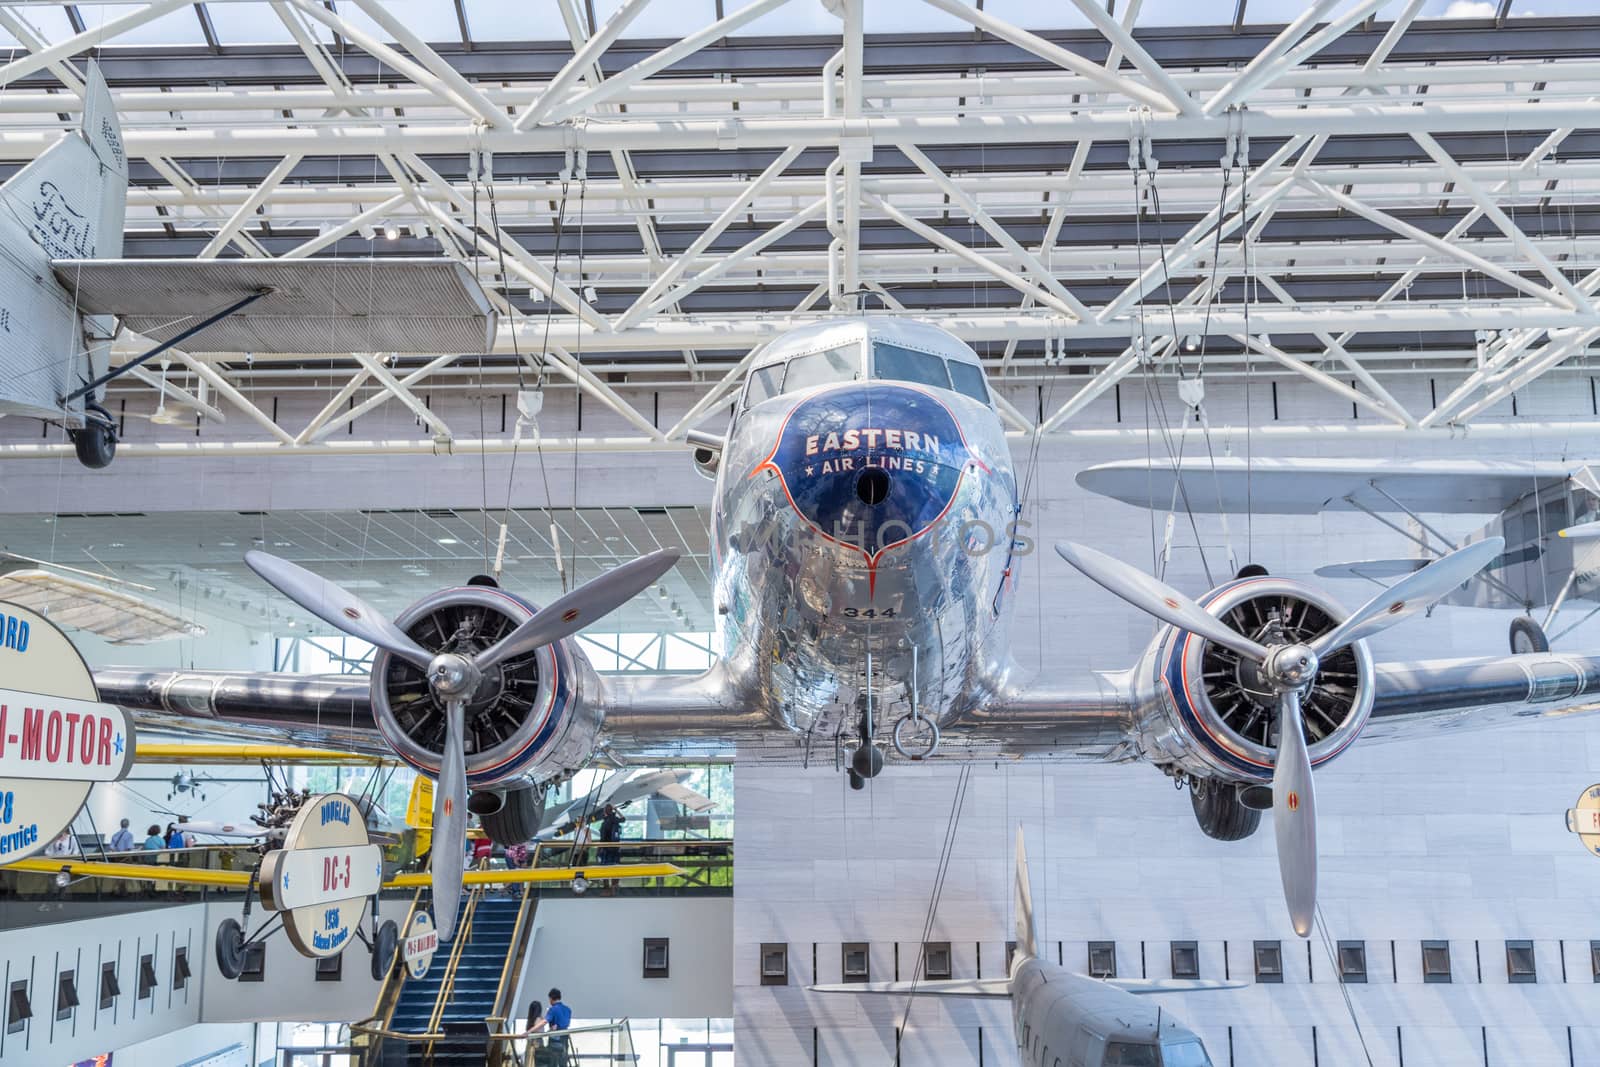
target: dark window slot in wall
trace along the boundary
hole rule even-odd
[[[192,975],[188,960],[187,947],[177,947],[174,952],[172,989],[176,991],[184,989],[187,981]],[[342,953],[333,958],[337,959]]]
[[[1422,941],[1423,982],[1433,984],[1448,984],[1452,982],[1452,974],[1450,950],[1448,941],[1440,940]]]
[[[315,962],[315,981],[320,982],[338,982],[342,980],[342,964],[343,952],[327,957],[318,957]]]
[[[70,1018],[74,1010],[79,1004],[79,999],[76,987],[76,976],[74,971],[67,970],[59,972],[58,979],[55,1017],[58,1021]]]
[[[1088,973],[1091,977],[1105,979],[1117,977],[1115,942],[1106,941],[1091,941],[1088,945]]]
[[[669,977],[669,938],[644,938],[643,943],[643,977],[647,979],[664,979]]]
[[[1337,955],[1339,966],[1339,979],[1343,984],[1365,984],[1367,980],[1367,968],[1366,949],[1364,941],[1353,941],[1348,940],[1338,942]]]
[[[1506,951],[1508,982],[1515,984],[1531,984],[1537,982],[1537,968],[1532,940],[1507,940]]]
[[[870,966],[868,944],[862,941],[842,944],[842,978],[845,983],[864,983],[870,981]]]
[[[22,1032],[33,1014],[29,997],[27,980],[19,980],[11,983],[9,987],[6,1034]]]
[[[762,943],[760,947],[760,977],[762,986],[788,984],[787,943]]]
[[[1196,979],[1200,977],[1200,967],[1198,953],[1198,945],[1196,941],[1176,941],[1171,943],[1171,973],[1173,978],[1188,979]]]
[[[1274,941],[1257,941],[1253,943],[1255,979],[1258,984],[1281,984],[1283,980],[1282,942]]]
[[[98,1005],[100,1009],[106,1009],[112,1007],[116,999],[120,994],[120,984],[117,977],[116,962],[104,962],[101,967]]]
[[[928,942],[923,948],[925,977],[937,980],[947,980],[953,976],[953,966],[951,944],[947,942]]]
[[[154,959],[153,954],[145,954],[140,957],[137,993],[137,999],[143,1000],[151,997],[158,981],[154,966]]]

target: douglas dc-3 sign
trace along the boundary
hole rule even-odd
[[[265,854],[258,879],[263,902],[267,909],[283,913],[283,926],[292,944],[304,955],[318,958],[340,953],[359,930],[370,898],[379,891],[383,878],[381,848],[369,842],[366,822],[353,799],[343,794],[329,794],[313,798],[304,804],[287,832],[283,848]]]
[[[135,749],[132,727],[119,707],[99,702],[90,671],[68,638],[46,619],[25,608],[0,601],[0,864],[37,855],[74,820],[96,783],[123,779],[131,768]]]

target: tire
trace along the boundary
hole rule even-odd
[[[1540,624],[1529,616],[1516,617],[1511,623],[1509,631],[1509,648],[1514,655],[1548,652],[1550,647],[1548,638]]]
[[[504,796],[504,803],[496,813],[481,816],[482,828],[491,841],[502,846],[520,844],[531,840],[540,828],[544,808],[541,790],[534,785],[507,791]]]
[[[1237,801],[1233,787],[1222,783],[1209,783],[1202,793],[1190,788],[1190,799],[1198,824],[1207,836],[1220,841],[1238,841],[1250,836],[1259,828],[1262,812],[1245,807]]]
[[[116,452],[117,440],[114,428],[110,425],[91,420],[82,429],[69,429],[68,434],[73,444],[77,458],[84,467],[91,469],[103,469],[112,462]]]
[[[384,920],[376,930],[371,957],[371,975],[375,981],[382,981],[394,963],[399,937],[397,924],[392,920]]]
[[[226,919],[220,924],[216,934],[215,951],[218,970],[222,977],[229,980],[236,980],[242,972],[245,962],[244,933],[238,921],[230,917]]]

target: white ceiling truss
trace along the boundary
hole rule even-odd
[[[567,443],[576,448],[673,447],[696,422],[724,409],[754,348],[790,327],[863,307],[934,321],[976,344],[998,382],[1061,384],[1048,411],[1002,410],[1015,432],[1063,433],[1120,379],[1148,365],[1166,375],[1202,334],[1207,373],[1301,376],[1405,432],[1464,425],[1554,368],[1584,365],[1600,329],[1600,27],[1573,19],[1423,19],[1425,0],[1316,0],[1290,25],[1235,27],[1229,44],[1211,30],[1143,29],[1139,1],[1071,0],[1093,31],[1027,31],[966,0],[923,0],[929,16],[960,20],[968,34],[865,35],[862,0],[841,0],[837,36],[780,42],[729,36],[793,0],[717,3],[718,19],[669,42],[630,39],[629,23],[662,0],[624,0],[598,28],[589,2],[555,0],[564,39],[495,53],[420,39],[379,0],[274,0],[266,5],[298,47],[235,54],[214,44],[194,61],[226,77],[173,78],[188,50],[118,45],[128,33],[191,4],[156,0],[50,44],[34,27],[42,5],[0,4],[0,26],[23,44],[0,69],[0,165],[26,162],[77,120],[84,57],[96,48],[113,86],[134,167],[127,254],[183,256],[444,255],[468,261],[505,311],[491,360],[455,353],[390,361],[372,352],[329,360],[192,351],[174,356],[192,390],[143,369],[117,388],[155,403],[155,389],[213,420],[236,411],[271,433],[256,451],[327,448],[331,431],[385,402],[408,406],[436,442],[456,435],[416,397],[418,386],[507,389],[537,366],[622,415],[638,435]],[[315,381],[327,403],[305,426],[280,426],[246,394],[265,385]],[[623,397],[622,385],[692,390],[690,415],[664,426]],[[1392,383],[1420,372],[1449,380],[1427,407],[1405,407]],[[223,448],[216,434],[161,447],[163,455]],[[6,443],[0,455],[36,454],[59,445]],[[118,349],[130,357],[146,345],[125,336]]]

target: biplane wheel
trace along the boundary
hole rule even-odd
[[[374,981],[382,981],[392,966],[398,945],[398,925],[392,920],[385,920],[378,926],[372,947],[371,962],[371,973]]]
[[[1530,617],[1522,616],[1512,620],[1509,630],[1509,643],[1511,652],[1517,655],[1548,652],[1550,648],[1548,637],[1540,624]]]
[[[244,932],[238,921],[232,918],[227,918],[218,926],[215,948],[218,969],[224,978],[230,980],[237,979],[242,972],[245,962]]]
[[[1249,563],[1240,567],[1235,576],[1235,580],[1240,579],[1268,576],[1269,572],[1264,566],[1257,564]]]
[[[1208,837],[1223,841],[1236,841],[1249,837],[1258,829],[1261,819],[1261,811],[1250,808],[1239,802],[1234,788],[1226,783],[1210,782],[1201,790],[1190,789],[1190,797],[1195,816],[1202,830]]]
[[[96,417],[87,418],[82,428],[68,430],[68,435],[73,444],[77,458],[82,465],[90,469],[102,469],[111,463],[115,455],[117,440],[115,424],[108,411],[94,404],[88,404],[85,410]]]
[[[865,779],[852,768],[847,771],[850,788],[858,791],[864,789],[865,785]]]

